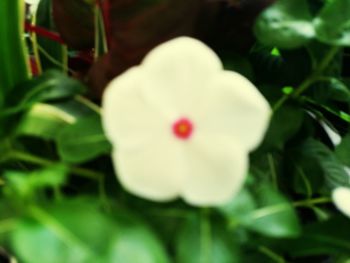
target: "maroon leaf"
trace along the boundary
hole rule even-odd
[[[53,16],[55,24],[61,36],[68,46],[77,49],[88,49],[94,47],[94,14],[93,10],[94,4],[89,4],[84,0],[52,0],[53,12]]]
[[[110,0],[110,25],[111,35],[110,49],[109,53],[100,59],[91,69],[89,76],[89,83],[96,95],[101,94],[106,84],[115,76],[121,73],[130,67],[139,63],[148,51],[157,45],[172,38],[183,35],[193,35],[195,30],[196,22],[202,6],[202,1],[198,0],[178,1],[180,0],[156,1],[128,0]]]
[[[205,42],[217,51],[227,50],[240,52],[249,50],[254,41],[252,30],[253,23],[259,13],[274,0],[150,0],[97,0],[105,12],[105,20],[109,44],[109,52],[92,65],[87,79],[92,92],[95,96],[100,97],[107,83],[113,78],[132,66],[139,64],[145,55],[158,44],[176,37],[185,35],[198,38]],[[53,0],[55,20],[60,33],[70,46],[80,48],[93,46],[93,21],[91,9],[83,0]]]

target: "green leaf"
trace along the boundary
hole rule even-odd
[[[32,263],[42,262],[59,263],[78,263],[82,262],[91,263],[123,263],[127,262],[148,263],[168,263],[169,261],[162,245],[152,232],[142,223],[122,210],[115,210],[116,218],[110,217],[104,214],[94,199],[85,198],[70,200],[65,200],[61,202],[50,206],[45,209],[36,206],[28,208],[29,213],[29,217],[23,218],[11,234],[11,243],[13,250],[21,262]]]
[[[30,198],[34,196],[39,190],[47,188],[53,188],[61,186],[65,183],[68,172],[68,169],[65,165],[59,164],[48,167],[44,169],[28,173],[17,171],[7,171],[4,176],[6,183],[4,190],[7,194],[12,196],[14,198]]]
[[[241,225],[248,229],[266,236],[277,238],[288,237],[297,237],[300,233],[300,227],[297,215],[292,205],[284,196],[269,185],[263,184],[257,190],[255,196],[246,190],[242,190],[232,201],[225,205],[218,208],[219,212],[224,215],[229,222],[231,227],[235,227]]]
[[[264,44],[273,47],[291,49],[299,47],[305,44],[316,35],[315,34],[312,22],[312,18],[308,8],[307,0],[296,0],[292,1],[288,0],[280,0],[264,11],[257,20],[255,27],[255,33],[259,41]]]
[[[250,215],[257,207],[256,201],[255,201],[253,196],[251,194],[247,189],[243,189],[232,200],[226,204],[220,207],[218,207],[218,211],[222,214],[229,220],[231,227],[233,227],[238,224],[244,223]]]
[[[346,102],[346,103],[350,102],[350,91],[346,85],[340,80],[336,78],[325,78],[324,81],[320,82],[319,85],[314,85],[314,87],[310,90],[313,94],[316,101],[320,103],[325,103],[330,100],[342,102]]]
[[[73,163],[79,163],[87,161],[92,159],[102,154],[110,152],[111,148],[110,144],[107,140],[102,129],[100,116],[95,114],[79,119],[77,122],[63,129],[58,136],[56,142],[58,147],[58,151],[62,160]]]
[[[246,221],[242,223],[247,227],[252,230],[264,235],[277,238],[288,237],[297,237],[301,233],[298,217],[292,205],[284,196],[269,185],[262,185],[258,190],[255,197],[259,208],[250,213],[249,217],[246,217]]]
[[[347,134],[344,138],[343,136],[341,143],[336,147],[335,152],[336,155],[340,161],[344,164],[348,166],[350,166],[350,134]]]
[[[323,173],[317,174],[318,180],[324,179],[329,187],[331,188],[339,186],[350,186],[349,177],[344,169],[344,167],[333,152],[320,142],[316,140],[310,138],[305,141],[300,147],[297,154],[299,159],[300,158],[307,162],[311,163]],[[305,176],[310,176],[307,172]]]
[[[336,217],[324,222],[317,222],[306,226],[303,232],[303,235],[298,239],[289,241],[284,244],[283,245],[288,253],[289,254],[295,257],[309,256],[320,255],[335,255],[344,254],[350,256],[350,220],[344,217]]]
[[[119,224],[118,235],[111,241],[111,245],[109,247],[109,253],[106,262],[117,263],[131,262],[144,263],[168,263],[169,260],[160,242],[149,229],[144,226],[140,224],[135,222],[131,224],[130,223],[124,223],[122,226],[120,221]]]
[[[2,113],[3,115],[17,113],[26,109],[38,102],[50,101],[68,98],[79,93],[83,92],[85,89],[83,85],[78,81],[74,79],[69,77],[62,73],[56,70],[49,70],[36,79],[30,80],[19,85],[10,95],[12,96],[12,100],[9,100],[8,104],[12,106]]]
[[[0,77],[1,93],[6,94],[18,84],[28,79],[29,75],[29,58],[27,57],[24,39],[24,1],[20,0],[13,0],[9,1],[0,1],[0,55],[1,59],[0,68]],[[1,100],[0,105],[1,107]]]
[[[38,103],[31,108],[25,115],[22,120],[16,132],[17,135],[25,135],[38,137],[49,140],[50,139],[56,139],[61,130],[67,126],[72,124],[76,121],[76,117],[60,108],[54,106],[54,105]]]
[[[221,226],[212,224],[206,232],[204,224],[211,224],[209,217],[207,222],[203,222],[203,217],[201,220],[197,217],[190,217],[183,225],[178,235],[176,247],[176,262],[183,263],[200,263],[204,262],[217,263],[233,263],[240,262],[239,257],[238,244],[233,240],[231,235]]]
[[[314,23],[316,30],[316,37],[322,42],[333,45],[346,46],[350,46],[350,23],[349,19],[350,15],[350,0],[333,0],[322,9],[319,15],[315,18]]]
[[[304,114],[301,108],[292,105],[286,105],[281,108],[273,114],[269,127],[264,140],[261,147],[263,148],[272,149],[270,148],[282,149],[285,143],[290,139],[298,132],[301,127],[304,118]]]

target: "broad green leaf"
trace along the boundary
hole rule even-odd
[[[130,216],[123,210],[114,211],[116,215],[116,219],[105,215],[93,199],[85,198],[66,200],[50,206],[45,209],[37,207],[29,207],[29,216],[21,220],[11,235],[11,242],[13,250],[20,260],[27,263],[47,262],[58,263],[124,263],[128,262],[143,263],[168,263],[169,261],[162,245],[152,232],[142,223]]]
[[[97,208],[92,200],[82,199],[61,203],[51,206],[46,209],[35,207],[29,207],[29,218],[23,218],[21,222],[12,233],[11,238],[13,248],[20,260],[29,263],[46,262],[55,263],[100,262],[104,262],[99,260],[106,252],[109,242],[116,234],[117,230],[110,220],[103,215]]]
[[[254,197],[248,190],[243,190],[227,204],[218,208],[219,212],[224,215],[233,228],[239,225],[246,227],[248,229],[266,236],[277,238],[288,237],[297,237],[300,233],[300,228],[297,216],[293,207],[289,201],[280,193],[268,185],[265,184],[258,187],[257,192]]]
[[[344,138],[343,136],[341,143],[337,146],[335,151],[336,155],[341,162],[342,160],[342,163],[348,166],[350,166],[350,134],[347,134]]]
[[[328,44],[335,45],[346,46],[350,46],[350,19],[349,21],[350,13],[350,0],[334,0],[329,3],[323,8],[318,16],[314,19],[314,23],[316,30],[316,37],[321,41]]]
[[[263,148],[272,149],[270,148],[282,149],[285,143],[295,135],[299,130],[302,124],[304,118],[304,114],[301,108],[292,105],[286,105],[281,108],[274,113],[270,122],[270,125],[263,141],[262,146]]]
[[[295,237],[300,234],[300,227],[298,218],[292,204],[280,193],[268,185],[263,185],[259,186],[256,194],[254,196],[246,190],[241,191],[233,200],[226,205],[219,208],[220,213],[224,215],[229,222],[231,227],[235,227],[241,225],[248,229],[263,235],[276,238]]]
[[[27,219],[28,220],[23,220],[16,226],[16,230],[12,234],[12,245],[15,252],[19,259],[27,263],[47,262],[54,263],[60,263],[64,262],[69,263],[86,262],[88,255],[81,249],[79,247],[72,244],[65,244],[57,237],[55,232],[41,225],[37,222],[33,220]]]
[[[300,148],[298,152],[299,156],[298,157],[309,163],[314,165],[321,173],[316,175],[319,179],[317,180],[325,180],[328,186],[332,188],[339,186],[350,186],[349,177],[344,168],[343,164],[339,161],[334,153],[322,143],[316,140],[310,138],[303,143]],[[310,176],[307,172],[305,176]]]
[[[16,87],[16,89],[9,95],[13,96],[11,97],[8,103],[10,107],[3,113],[4,115],[17,113],[26,109],[38,102],[51,101],[53,100],[64,99],[80,93],[85,90],[83,85],[78,81],[72,78],[71,78],[60,72],[55,70],[51,70],[46,72],[38,78],[27,81]]]
[[[204,262],[217,263],[233,263],[240,262],[240,257],[237,243],[232,239],[232,235],[224,229],[224,226],[215,225],[209,226],[210,230],[206,230],[204,224],[203,220],[196,217],[190,217],[183,225],[178,235],[176,247],[176,262],[181,263],[200,263]],[[207,224],[210,224],[209,218]]]
[[[307,0],[278,0],[275,4],[265,10],[258,19],[255,26],[255,33],[259,41],[262,43],[272,47],[291,49],[299,47],[305,44],[316,35],[315,34],[312,22],[312,18],[308,8]]]
[[[304,230],[302,235],[299,239],[287,241],[284,245],[286,251],[291,255],[297,257],[309,256],[318,255],[335,255],[344,254],[350,257],[350,220],[346,218],[342,217],[334,217],[327,221],[323,222],[318,222],[307,225]]]
[[[229,221],[230,225],[233,227],[236,225],[243,223],[244,225],[244,222],[250,214],[251,213],[257,208],[257,206],[256,202],[251,194],[247,189],[244,189],[240,191],[238,195],[234,197],[231,201],[224,205],[220,207],[218,207],[219,212],[225,216]]]
[[[266,185],[261,185],[258,190],[255,197],[258,209],[251,212],[249,214],[241,223],[250,229],[264,235],[277,238],[288,237],[297,237],[300,233],[300,227],[297,215],[291,203],[279,192],[275,190],[270,186]]]
[[[92,159],[102,154],[108,153],[111,149],[111,145],[107,140],[102,129],[100,116],[93,114],[93,115],[80,119],[72,125],[68,126],[61,131],[56,140],[58,151],[62,160],[73,163],[78,163],[87,161]]]
[[[34,197],[39,190],[47,188],[53,188],[61,186],[65,183],[68,172],[68,169],[65,165],[60,164],[54,165],[41,170],[38,170],[33,172],[27,173],[19,171],[7,171],[4,176],[6,184],[4,190],[8,195],[12,195],[12,198],[29,198]]]
[[[1,87],[0,91],[5,94],[14,89],[16,85],[28,79],[29,75],[29,58],[27,57],[24,39],[24,0],[12,0],[10,1],[0,1],[0,55],[1,59],[0,68],[0,83]],[[4,96],[0,96],[0,98]]]
[[[1,59],[0,70],[0,108],[2,113],[4,107],[13,96],[8,94],[13,91],[17,85],[23,82],[29,78],[29,58],[26,53],[27,51],[25,47],[24,36],[24,0],[15,0],[11,1],[0,1],[0,55]],[[12,119],[6,119],[0,118],[0,137],[7,136],[13,131],[19,120],[19,116],[14,116]],[[20,95],[17,93],[13,93],[17,95]]]
[[[151,231],[147,228],[140,224],[130,223],[122,225],[119,221],[118,235],[111,242],[109,248],[109,252],[106,262],[117,263],[131,262],[140,263],[168,263],[169,261],[164,249],[159,241]]]
[[[313,87],[312,92],[316,101],[320,103],[325,103],[330,100],[344,102],[349,103],[350,101],[350,91],[346,85],[340,80],[336,78],[326,78],[326,79]]]
[[[26,135],[38,137],[45,139],[55,139],[63,128],[74,123],[76,121],[76,117],[68,112],[64,111],[64,110],[53,105],[47,104],[38,103],[33,106],[25,115],[22,120],[16,132],[17,135]]]

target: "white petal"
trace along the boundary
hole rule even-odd
[[[32,5],[36,5],[39,4],[40,0],[25,0],[25,3]]]
[[[153,103],[164,110],[170,108],[176,111],[176,115],[183,115],[193,111],[197,107],[193,104],[206,94],[207,84],[209,79],[221,72],[222,66],[221,62],[217,55],[208,47],[200,41],[186,37],[181,37],[160,45],[148,54],[142,63],[142,67],[149,77],[145,82],[144,90],[146,94]]]
[[[103,114],[103,124],[107,137],[119,147],[125,146],[136,145],[146,142],[154,137],[160,136],[160,134],[169,131],[169,124],[165,119],[161,112],[156,109],[150,104],[147,101],[140,90],[144,77],[142,71],[138,68],[133,68],[110,82],[104,93],[102,102]]]
[[[350,217],[350,188],[343,187],[339,187],[334,190],[333,189],[332,196],[333,202],[338,209],[343,213],[349,217]]]
[[[268,127],[271,113],[270,107],[267,101],[259,92],[254,85],[241,75],[237,73],[229,71],[225,71],[215,79],[211,86],[211,90],[207,95],[207,101],[203,106],[207,108],[202,110],[201,116],[198,120],[201,131],[210,134],[215,134],[219,136],[223,134],[234,136],[246,150],[253,150],[261,142]]]
[[[329,137],[334,146],[338,146],[341,142],[342,139],[340,135],[333,130],[328,124],[323,121],[320,121],[320,123]]]
[[[113,153],[113,159],[115,167],[117,170],[118,177],[122,185],[130,192],[140,197],[156,201],[166,201],[178,197],[180,188],[183,183],[184,167],[181,162],[183,159],[181,145],[171,140],[167,140],[166,138],[155,138],[154,144],[145,145],[141,147],[130,148],[126,149],[119,149]]]
[[[185,201],[193,205],[202,206],[206,206],[221,205],[229,201],[235,195],[239,192],[245,180],[247,171],[247,154],[243,148],[236,142],[230,138],[226,137],[202,137],[197,135],[186,150],[186,164],[187,168],[186,177],[182,194]]]

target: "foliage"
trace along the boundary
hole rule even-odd
[[[331,203],[331,191],[338,186],[349,186],[350,145],[350,92],[349,88],[350,0],[278,0],[266,9],[261,10],[269,1],[256,1],[259,10],[253,8],[252,1],[153,1],[124,1],[109,1],[119,18],[107,17],[108,5],[106,1],[74,1],[61,1],[42,0],[35,18],[27,13],[26,23],[37,23],[35,29],[24,32],[24,6],[22,0],[0,0],[0,7],[0,86],[0,261],[4,254],[12,254],[21,262],[31,263],[46,262],[78,262],[168,263],[301,262],[327,262],[344,263],[350,260],[350,219],[340,214]],[[102,83],[137,62],[151,46],[177,34],[187,34],[201,38],[219,54],[226,68],[238,71],[248,77],[268,100],[274,110],[269,129],[261,146],[251,154],[248,180],[239,194],[223,207],[197,209],[179,200],[162,204],[145,201],[129,194],[118,184],[110,159],[111,148],[101,127],[101,114],[98,97],[90,96],[97,92],[81,80],[89,79],[89,83]],[[69,45],[71,33],[75,35],[69,47],[53,40],[56,27]],[[329,129],[343,138],[336,146]],[[91,58],[92,50],[86,51],[93,44],[100,49]],[[124,27],[116,28],[107,21],[123,22]],[[37,70],[32,77],[29,71],[30,60]],[[207,21],[204,35],[197,22]],[[179,13],[183,18],[184,9],[189,14],[177,26]],[[70,29],[64,19],[74,20],[76,24]],[[94,21],[97,37],[91,40]],[[111,50],[103,56],[107,42]],[[256,38],[248,41],[253,31]],[[57,24],[57,16],[64,16]],[[236,29],[237,20],[242,22]],[[113,43],[123,43],[119,47]]]

